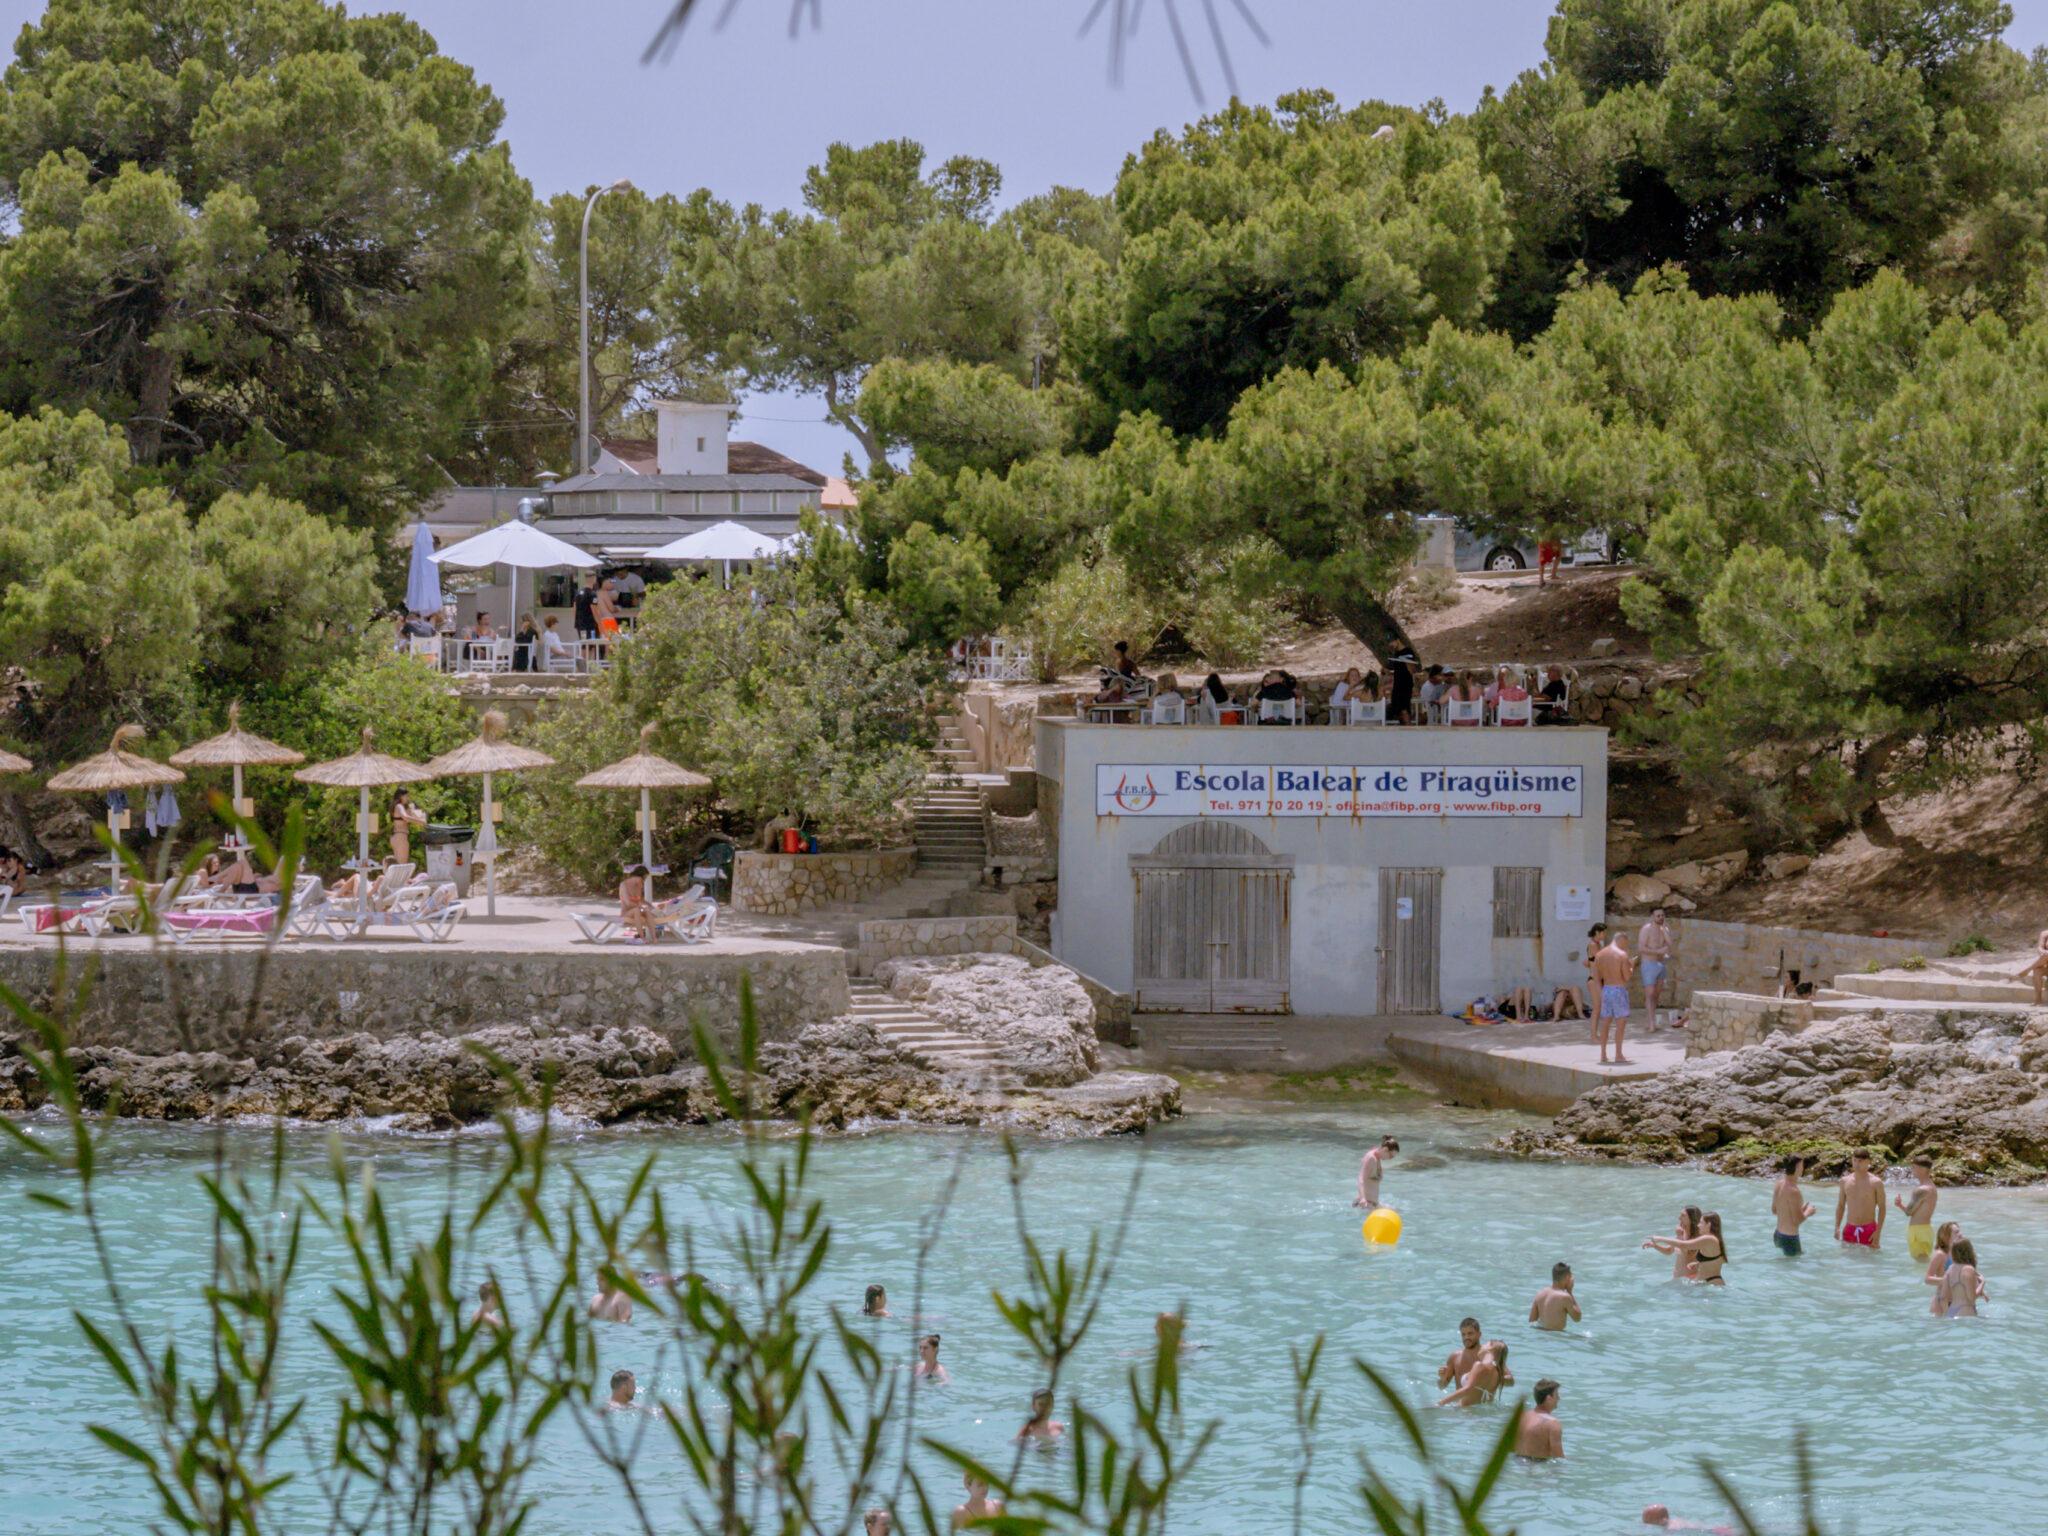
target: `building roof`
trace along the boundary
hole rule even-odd
[[[826,487],[829,477],[787,456],[760,444],[735,440],[727,443],[728,473],[736,475],[781,475],[797,479],[817,488]],[[632,438],[598,438],[599,445],[632,474],[648,477],[658,477],[658,449],[654,439]]]
[[[553,494],[600,491],[667,490],[687,492],[817,492],[823,483],[823,476],[811,481],[786,473],[753,473],[736,472],[723,475],[669,475],[630,473],[603,475],[593,473],[575,476],[557,483],[553,488]]]
[[[616,559],[631,559],[681,537],[712,526],[719,521],[736,520],[758,532],[779,539],[797,531],[797,519],[790,515],[749,515],[738,520],[714,515],[694,516],[659,514],[568,514],[545,517],[537,524],[549,533],[590,552]]]
[[[827,478],[821,497],[821,508],[836,510],[850,510],[858,506],[858,493],[853,490],[846,479],[835,476]]]

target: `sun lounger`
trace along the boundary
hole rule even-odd
[[[266,939],[277,930],[279,914],[275,906],[187,910],[175,910],[161,914],[161,925],[181,947],[197,937],[225,940],[239,938]]]
[[[689,943],[707,941],[715,936],[717,904],[704,895],[704,886],[694,885],[679,895],[654,904],[650,909],[649,936],[656,940],[668,935]],[[571,913],[572,918],[589,942],[600,944],[631,936],[634,930],[627,926],[617,912],[607,913]]]
[[[359,937],[367,933],[391,934],[406,933],[423,942],[440,942],[449,938],[455,926],[466,913],[466,907],[456,899],[456,889],[452,883],[444,882],[427,889],[424,900],[398,902],[381,911],[374,910],[343,921],[350,936]]]
[[[35,932],[70,937],[98,937],[115,928],[131,932],[140,924],[141,902],[132,894],[101,897],[68,905],[52,904],[23,908],[20,913],[23,923]]]

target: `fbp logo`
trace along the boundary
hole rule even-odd
[[[1155,804],[1159,797],[1150,775],[1146,775],[1141,786],[1130,783],[1129,775],[1121,776],[1112,797],[1118,807],[1127,814],[1143,814]]]

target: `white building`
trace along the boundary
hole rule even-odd
[[[1138,1011],[1290,1013],[1348,1017],[1457,1011],[1474,998],[1541,981],[1583,983],[1581,950],[1604,896],[1607,732],[1591,727],[1473,728],[1133,726],[1041,717],[1035,724],[1040,817],[1056,842],[1060,891],[1055,947],[1062,961],[1134,998]]]

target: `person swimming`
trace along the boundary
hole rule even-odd
[[[879,1284],[871,1284],[866,1287],[861,1315],[886,1318],[893,1316],[887,1309],[887,1297],[885,1287]]]
[[[1678,1245],[1697,1240],[1704,1219],[1701,1210],[1693,1205],[1682,1208],[1677,1224],[1674,1238],[1651,1237],[1643,1241],[1641,1247],[1675,1255],[1673,1280],[1692,1279],[1693,1253]]]
[[[1017,1439],[1021,1441],[1035,1440],[1049,1442],[1059,1439],[1065,1432],[1065,1425],[1052,1420],[1051,1415],[1055,1405],[1055,1397],[1050,1389],[1041,1389],[1033,1393],[1031,1401],[1031,1415],[1019,1432]]]
[[[1721,1274],[1727,1258],[1720,1214],[1715,1212],[1702,1214],[1692,1207],[1686,1207],[1686,1215],[1693,1228],[1693,1235],[1673,1238],[1655,1237],[1646,1240],[1643,1246],[1675,1254],[1679,1265],[1673,1278],[1691,1279],[1704,1284],[1726,1284]]]
[[[503,1330],[506,1326],[502,1297],[498,1287],[494,1281],[487,1279],[478,1286],[478,1305],[471,1319],[471,1327],[488,1326]]]
[[[951,1519],[951,1529],[958,1530],[973,1522],[981,1522],[1000,1518],[1005,1511],[1002,1501],[989,1499],[989,1483],[974,1472],[966,1472],[963,1479],[968,1495],[964,1503],[954,1508]]]
[[[917,1346],[918,1359],[913,1369],[913,1377],[930,1380],[934,1385],[944,1385],[950,1381],[950,1375],[938,1359],[941,1337],[938,1333],[929,1333],[920,1339]]]
[[[588,1315],[596,1320],[631,1322],[633,1306],[631,1299],[620,1287],[610,1271],[601,1269],[598,1279],[598,1291],[588,1305]]]
[[[1923,1278],[1926,1284],[1937,1287],[1936,1294],[1930,1304],[1930,1312],[1936,1316],[1942,1315],[1943,1309],[1939,1287],[1943,1276],[1952,1263],[1951,1253],[1954,1241],[1961,1236],[1959,1222],[1947,1221],[1940,1225],[1935,1235],[1933,1251]]]
[[[1563,1331],[1567,1318],[1573,1321],[1582,1321],[1582,1314],[1573,1292],[1573,1277],[1570,1265],[1561,1261],[1553,1265],[1551,1284],[1537,1292],[1530,1309],[1529,1322],[1546,1331]]]

